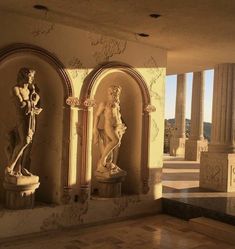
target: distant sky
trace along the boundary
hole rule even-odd
[[[175,111],[176,89],[177,77],[176,75],[166,76],[165,100],[165,118],[167,119],[176,117],[175,116]],[[212,114],[212,104],[213,88],[213,84],[214,70],[206,70],[205,73],[205,86],[204,107],[204,121],[209,122],[211,122]],[[193,73],[187,73],[186,77],[187,81],[186,86],[186,118],[189,119],[191,118],[191,105],[192,91],[192,87]]]

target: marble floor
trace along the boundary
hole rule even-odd
[[[183,203],[204,209],[208,212],[210,209],[213,213],[213,217],[217,216],[215,215],[223,216],[225,215],[229,217],[225,217],[228,221],[233,220],[233,221],[228,223],[235,225],[235,193],[231,193],[219,192],[211,191],[199,188],[199,178],[200,162],[186,161],[179,157],[172,157],[166,156],[164,159],[162,181],[163,179],[163,197],[168,199]],[[222,221],[224,219],[219,219]]]
[[[3,249],[84,249],[165,249],[235,249],[235,246],[208,237],[204,235],[191,230],[188,222],[166,215],[157,215],[120,222],[92,227],[79,229],[73,229],[62,231],[52,232],[35,236],[29,236],[19,239],[0,241],[0,248]]]

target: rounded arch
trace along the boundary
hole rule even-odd
[[[17,58],[18,54],[20,57],[21,55],[34,56],[43,62],[44,62],[51,66],[51,70],[53,69],[58,76],[58,80],[61,82],[60,87],[63,92],[60,98],[61,107],[59,107],[63,116],[62,120],[66,120],[61,124],[61,139],[57,141],[59,141],[63,150],[58,153],[61,158],[60,172],[59,176],[60,186],[58,197],[59,195],[61,197],[56,198],[58,203],[63,202],[67,197],[63,195],[67,193],[68,186],[69,168],[69,151],[70,129],[71,124],[70,117],[70,107],[66,104],[66,100],[69,96],[73,96],[74,92],[71,81],[69,76],[66,72],[65,67],[58,58],[57,58],[50,52],[45,49],[35,45],[22,43],[17,43],[5,47],[0,50],[0,65],[4,63],[13,58]],[[47,140],[48,144],[51,142]]]
[[[15,54],[18,53],[25,53],[34,54],[40,57],[45,60],[50,64],[52,65],[59,75],[64,83],[64,92],[66,93],[65,100],[70,96],[73,96],[73,91],[74,93],[72,86],[71,81],[67,73],[66,73],[64,65],[51,53],[45,49],[35,45],[20,43],[15,43],[17,44],[10,45],[0,50],[0,63],[6,59],[10,56]]]
[[[151,100],[150,101],[150,96],[147,85],[146,85],[145,81],[141,75],[131,66],[128,64],[120,62],[113,61],[113,62],[106,63],[99,66],[92,71],[85,80],[81,90],[80,98],[83,100],[90,99],[93,88],[96,87],[95,85],[99,77],[107,72],[111,70],[119,70],[126,73],[132,77],[137,83],[141,91],[143,102],[145,105],[149,105]]]
[[[134,79],[140,90],[142,98],[142,132],[141,136],[142,140],[141,147],[141,176],[142,188],[141,193],[146,194],[149,190],[148,182],[149,178],[148,152],[149,150],[149,113],[147,109],[151,102],[149,91],[146,83],[142,76],[131,66],[125,63],[114,61],[116,62],[109,62],[101,65],[94,69],[87,77],[84,82],[83,86],[81,90],[80,99],[80,103],[83,103],[83,124],[82,145],[83,143],[82,152],[82,160],[81,165],[82,165],[80,174],[81,176],[81,187],[83,192],[85,188],[90,190],[90,182],[91,176],[89,172],[91,172],[91,167],[88,153],[90,153],[91,149],[91,142],[92,138],[90,137],[91,131],[90,132],[91,127],[90,120],[92,120],[90,116],[91,114],[89,107],[93,107],[93,101],[94,95],[98,86],[101,81],[102,77],[113,72],[117,71],[125,73],[129,76]],[[89,105],[86,103],[92,103]]]

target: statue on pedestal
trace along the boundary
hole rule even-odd
[[[24,175],[29,176],[32,174],[22,165],[25,160],[24,156],[24,152],[31,142],[32,143],[34,132],[35,134],[36,120],[36,115],[40,114],[42,110],[38,105],[40,98],[39,94],[35,90],[35,86],[33,83],[35,72],[34,70],[26,68],[21,68],[18,74],[17,85],[13,87],[13,91],[15,98],[16,109],[18,114],[17,126],[15,130],[14,148],[13,149],[9,164],[6,168],[6,174],[18,176]]]
[[[101,179],[111,179],[120,178],[126,176],[126,171],[123,170],[116,165],[117,158],[118,154],[118,150],[121,144],[121,139],[127,128],[122,121],[120,110],[120,101],[121,87],[114,85],[108,88],[107,94],[107,101],[100,103],[94,116],[94,126],[93,130],[94,138],[94,143],[99,145],[100,153],[100,158],[97,165],[97,169],[95,174],[96,178]],[[103,116],[103,129],[99,129],[98,124],[101,118]]]
[[[42,110],[39,106],[40,95],[36,91],[35,86],[33,83],[35,72],[36,71],[28,68],[20,68],[17,79],[17,85],[14,86],[13,91],[14,99],[17,115],[17,120],[15,129],[10,134],[10,143],[7,149],[7,152],[9,160],[8,164],[5,169],[5,177],[4,186],[7,191],[7,207],[15,209],[19,208],[30,207],[32,206],[33,198],[30,202],[26,197],[25,201],[23,200],[23,196],[29,196],[33,195],[35,190],[39,185],[39,177],[32,174],[29,170],[29,151],[27,154],[26,151],[33,140],[36,126],[36,116],[40,114]]]

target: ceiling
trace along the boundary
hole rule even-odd
[[[50,21],[56,22],[119,38],[146,44],[157,47],[163,48],[168,50],[168,56],[167,75],[171,74],[195,71],[206,69],[213,68],[215,64],[227,62],[235,62],[235,1],[231,0],[123,0],[6,0],[0,2],[0,9],[4,11],[9,11],[37,18],[46,18]],[[47,15],[43,10],[37,10],[32,7],[36,4],[45,5],[48,9]],[[161,14],[160,18],[151,18],[149,15],[154,13]],[[140,37],[137,33],[144,33],[149,34],[149,37]]]

